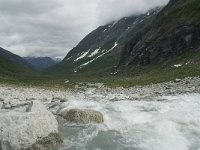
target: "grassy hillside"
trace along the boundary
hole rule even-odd
[[[2,77],[13,76],[11,77],[20,76],[29,75],[27,74],[31,73],[33,72],[29,69],[23,66],[4,57],[0,56],[0,76]]]

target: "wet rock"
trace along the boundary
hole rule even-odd
[[[60,146],[61,148],[62,142],[62,140],[59,134],[55,133],[52,133],[48,135],[48,136],[37,140],[37,142],[32,145],[28,148],[24,149],[25,150],[57,150]]]
[[[67,120],[60,116],[56,116],[56,121],[57,119],[58,124],[62,125],[66,123],[67,121]]]
[[[12,110],[3,112],[0,113],[0,133],[1,131],[0,138],[0,148],[4,150],[16,150],[27,149],[32,146],[39,141],[44,138],[48,139],[50,134],[57,134],[58,132],[58,123],[53,114],[46,109],[39,101],[33,101],[26,112],[17,112]],[[50,145],[50,140],[48,140]],[[57,141],[53,141],[51,142],[55,142]]]
[[[58,102],[58,101],[62,103],[67,101],[68,100],[63,98],[57,97],[53,97],[52,100],[52,102]]]
[[[104,121],[102,113],[99,112],[94,110],[84,109],[72,109],[70,110],[66,110],[61,112],[60,115],[68,121],[70,122],[77,123],[85,124],[92,123],[103,123]]]

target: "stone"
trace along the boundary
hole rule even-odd
[[[3,106],[3,102],[0,101],[0,108],[1,110]]]
[[[6,104],[4,107],[4,109],[11,109],[11,105],[10,104]]]
[[[175,79],[174,83],[175,82],[177,83],[182,81],[181,80],[181,79]]]
[[[30,105],[26,112],[17,112],[12,110],[10,111],[1,112],[0,115],[0,144],[0,148],[4,150],[17,150],[26,149],[30,147],[39,141],[44,138],[48,138],[50,134],[58,134],[58,123],[56,119],[52,113],[47,110],[41,102],[37,101],[33,101]]]
[[[95,123],[102,123],[104,122],[103,115],[103,114],[97,111],[88,109],[69,109],[71,110],[66,110],[61,112],[60,115],[64,118],[69,122],[76,123],[84,124]]]
[[[37,140],[36,143],[35,143],[28,148],[27,148],[23,150],[56,150],[61,147],[63,139],[62,141],[62,138],[58,135],[60,134],[52,133],[48,135],[48,136]]]
[[[67,121],[67,120],[60,116],[56,116],[56,119],[59,125],[62,125],[66,123]]]

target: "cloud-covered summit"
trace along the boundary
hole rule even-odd
[[[68,51],[72,48],[87,34],[98,26],[121,18],[130,15],[143,13],[154,7],[159,6],[165,5],[169,0],[152,0],[154,1],[146,0],[0,0],[0,46],[1,46],[19,55],[24,56],[48,56],[53,57],[62,56],[64,57]]]

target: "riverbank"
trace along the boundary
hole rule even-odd
[[[72,89],[47,88],[35,87],[21,87],[5,84],[0,84],[0,96],[1,140],[1,146],[3,150],[13,145],[20,150],[20,147],[30,149],[36,147],[50,149],[57,149],[63,142],[63,149],[70,149],[77,150],[81,148],[86,149],[105,149],[102,145],[107,145],[107,149],[125,149],[130,150],[134,148],[138,148],[146,150],[151,149],[167,150],[166,143],[174,145],[177,150],[187,149],[190,144],[194,147],[198,145],[198,141],[200,137],[199,130],[195,130],[196,136],[194,136],[190,133],[186,137],[181,130],[188,132],[193,132],[193,124],[197,129],[200,115],[196,110],[200,104],[198,100],[200,97],[200,78],[194,78],[176,79],[175,81],[144,86],[138,86],[130,88],[110,88],[106,87],[102,84],[79,83]],[[101,112],[104,117],[104,124],[94,124],[82,125],[66,122],[66,120],[59,125],[56,120],[59,113],[65,110],[75,109],[89,109]],[[166,127],[175,137],[174,141],[170,141],[170,134],[166,134],[164,128]],[[174,142],[178,142],[181,147],[176,147]],[[107,142],[113,140],[116,142],[110,144]],[[162,143],[156,145],[156,140]],[[49,130],[44,130],[47,125]],[[187,137],[192,136],[192,141]],[[6,135],[13,135],[10,138]],[[159,138],[164,138],[161,142]],[[152,137],[148,139],[145,136]],[[181,117],[184,113],[185,117]],[[142,147],[141,142],[144,142]],[[18,134],[15,133],[19,130]],[[160,128],[162,130],[156,130]],[[144,139],[148,140],[145,142]],[[171,149],[176,150],[172,147]]]

